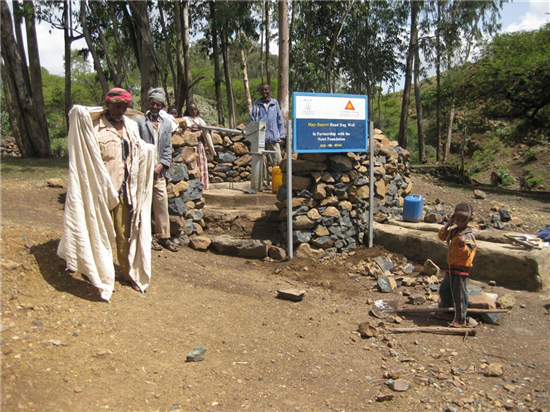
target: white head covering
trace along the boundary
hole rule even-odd
[[[164,104],[166,104],[166,96],[164,90],[161,88],[151,88],[148,92],[148,99],[152,98],[163,103]]]

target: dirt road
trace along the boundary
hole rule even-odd
[[[100,302],[96,290],[77,274],[68,274],[55,252],[62,228],[63,189],[37,187],[34,181],[2,180],[2,303],[2,411],[345,411],[548,410],[549,365],[549,300],[546,294],[513,291],[481,285],[487,291],[514,296],[517,303],[500,325],[479,325],[476,337],[388,333],[387,328],[395,325],[370,317],[368,301],[389,297],[374,290],[375,279],[354,275],[357,263],[387,252],[381,249],[360,250],[344,259],[329,259],[323,262],[300,259],[278,263],[247,260],[184,249],[175,254],[165,251],[153,254],[153,281],[145,295],[117,283],[111,303]],[[276,289],[293,286],[307,290],[304,300],[296,303],[275,299]],[[368,320],[382,331],[378,337],[364,341],[357,332],[358,324]],[[401,327],[445,324],[425,315],[404,317]],[[208,349],[202,362],[185,362],[187,353],[201,344]],[[407,380],[411,387],[402,393],[390,390],[389,378]],[[490,364],[494,367],[502,366],[502,376],[486,376]],[[391,295],[404,302],[401,288]]]

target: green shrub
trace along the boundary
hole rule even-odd
[[[68,155],[67,146],[67,139],[65,138],[54,138],[51,142],[52,155],[59,157],[65,157]]]
[[[542,186],[544,182],[544,179],[539,176],[529,168],[525,168],[524,184],[522,188],[527,190],[531,190],[536,189]]]
[[[540,150],[535,148],[528,148],[524,153],[525,160],[524,158],[524,163],[529,163],[537,159],[537,157],[540,152]]]
[[[500,152],[504,150],[504,147],[501,141],[497,138],[493,138],[489,140],[485,146],[479,149],[474,152],[472,158],[472,162],[469,168],[469,173],[473,175],[487,170],[490,166],[493,161],[497,156]]]
[[[501,167],[498,171],[498,173],[497,173],[499,177],[501,182],[500,186],[506,187],[510,186],[515,183],[515,179],[508,173],[506,169]]]

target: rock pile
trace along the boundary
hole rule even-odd
[[[292,208],[294,229],[293,236],[295,245],[309,244],[313,248],[334,252],[353,249],[365,242],[368,231],[369,193],[369,153],[339,153],[337,154],[300,154],[293,162],[292,188],[293,192]],[[387,214],[400,215],[405,196],[411,193],[412,187],[410,176],[409,152],[403,149],[385,137],[380,130],[375,129],[374,142],[374,213],[379,219]],[[277,196],[278,200],[277,206],[281,211],[282,230],[286,233],[286,187],[282,186]],[[286,164],[282,163],[282,170],[286,175]]]
[[[15,142],[15,138],[10,136],[2,136],[0,143],[0,152],[1,156],[20,157],[20,153],[18,148]]]

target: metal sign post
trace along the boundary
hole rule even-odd
[[[287,194],[287,252],[288,258],[290,261],[293,257],[293,231],[292,208],[292,149],[293,145],[292,138],[292,120],[288,120],[287,123],[286,154],[286,171],[287,171],[286,175],[287,181],[286,180]]]
[[[368,248],[373,248],[373,225],[374,203],[374,150],[373,127],[373,122],[369,122],[369,227],[368,234],[369,238],[368,243]]]

